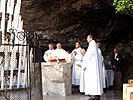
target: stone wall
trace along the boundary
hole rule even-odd
[[[87,35],[91,33],[92,34],[94,35],[94,39],[102,43],[102,46],[103,54],[105,58],[105,64],[106,64],[110,61],[112,53],[114,47],[117,47],[122,55],[124,64],[123,63],[124,69],[124,81],[127,81],[128,78],[133,78],[133,74],[129,74],[133,71],[133,53],[132,55],[133,47],[133,40],[132,42],[133,34],[132,28],[133,24],[133,18],[130,16],[126,15],[116,14],[111,0],[67,0],[69,1],[63,0],[23,0],[22,3],[22,8],[21,10],[22,16],[24,20],[24,29],[26,29],[30,32],[36,31],[39,36],[42,54],[47,48],[48,43],[53,43],[55,44],[59,42],[62,43],[62,47],[66,50],[72,51],[73,48],[74,50],[74,43],[78,40],[83,48],[87,48],[88,44],[87,45],[86,39]],[[32,41],[34,39],[31,39],[31,43]]]

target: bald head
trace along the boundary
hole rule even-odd
[[[85,49],[81,49],[80,51],[81,55],[83,55],[84,56],[86,52]]]
[[[56,49],[61,49],[61,44],[59,43],[57,43],[56,47],[58,48]]]

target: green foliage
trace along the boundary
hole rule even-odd
[[[113,4],[116,8],[115,7],[116,11],[117,12],[128,12],[133,11],[133,0],[114,0],[113,3]]]

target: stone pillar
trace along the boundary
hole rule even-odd
[[[60,64],[56,63],[42,63],[41,68],[42,66],[42,84],[43,96],[46,95],[55,95],[66,96],[71,95],[72,90],[71,87],[72,87],[71,82],[71,63],[58,63]]]

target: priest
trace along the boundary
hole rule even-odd
[[[100,48],[101,47],[101,43],[99,42],[97,42],[98,50],[99,60],[100,72],[100,76],[102,79],[101,84],[102,82],[102,88],[106,88],[105,77],[105,70],[104,61],[104,57],[102,56],[102,52]]]
[[[85,68],[81,66],[83,66],[82,62],[83,64],[83,59],[86,52],[85,49],[81,49],[80,51],[82,56],[81,64],[79,63],[80,64],[76,64],[81,68],[80,79],[80,87],[79,88],[81,93],[84,93],[85,91],[85,87],[84,82],[85,84],[84,76],[84,72],[85,72],[83,68]]]
[[[62,50],[61,43],[57,43],[56,47],[57,47],[53,53],[52,57],[56,59],[58,58],[59,59],[66,59],[68,57],[68,53],[63,49]]]
[[[98,48],[95,41],[93,39],[92,35],[88,35],[87,40],[89,44],[88,48],[83,60],[83,66],[85,70],[84,79],[85,77],[85,95],[89,95],[92,97],[87,100],[99,100],[101,94],[102,96],[103,92],[103,89],[101,83],[100,71],[99,60],[98,52]]]
[[[73,64],[72,73],[72,84],[77,86],[81,85],[80,84],[80,76],[81,68],[76,64],[81,64],[82,55],[81,54],[80,49],[81,51],[80,43],[78,42],[76,42],[75,45],[76,48],[72,51]],[[80,87],[78,87],[78,88],[79,88]]]
[[[54,51],[53,46],[53,44],[49,44],[49,46],[48,44],[49,50],[47,50],[44,54],[43,58],[45,59],[43,60],[47,62],[49,59],[52,59],[52,55]]]

